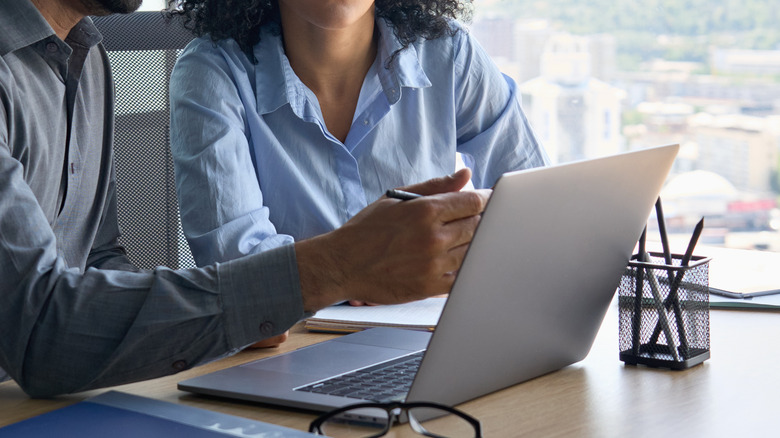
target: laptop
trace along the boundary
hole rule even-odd
[[[585,358],[588,354],[632,252],[650,214],[679,148],[676,144],[571,163],[504,174],[497,183],[433,333],[392,328],[378,328],[347,335],[279,355],[236,366],[179,382],[179,390],[315,411],[324,411],[359,402],[396,400],[437,402],[452,406],[566,367]],[[351,381],[375,374],[374,369],[388,366],[404,368],[399,374],[412,376],[407,383],[395,381],[380,387],[354,390],[330,383],[331,378]],[[403,393],[390,395],[399,388]]]

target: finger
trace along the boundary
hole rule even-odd
[[[442,268],[445,273],[444,275],[452,274],[453,276],[460,269],[467,253],[468,245],[461,245],[451,249],[444,258],[442,264]]]
[[[436,280],[434,285],[430,289],[429,297],[434,297],[448,294],[451,290],[455,280],[456,276],[452,271],[447,273],[443,274],[440,278]]]
[[[440,222],[445,223],[479,215],[483,212],[492,193],[491,189],[481,189],[479,190],[467,191],[437,195],[432,196],[427,198],[440,202],[439,206],[438,218]]]
[[[376,306],[381,304],[376,303],[359,300],[348,300],[349,305],[354,306]]]
[[[403,190],[423,195],[431,195],[440,193],[455,192],[459,191],[467,184],[471,177],[471,171],[467,168],[463,168],[452,174],[442,177],[433,179],[420,183],[399,188]]]
[[[440,241],[442,245],[437,248],[442,251],[450,251],[461,246],[468,246],[472,241],[481,218],[479,215],[453,221],[443,224],[438,232]]]

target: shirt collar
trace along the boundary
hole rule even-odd
[[[30,0],[17,0],[15,1],[0,1],[0,29],[4,29],[0,37],[0,56],[34,44],[34,43],[57,36],[54,31]],[[67,38],[68,43],[75,43],[88,48],[93,46],[102,41],[102,37],[90,18],[85,17],[72,29]]]
[[[272,112],[289,102],[295,112],[301,117],[306,110],[306,101],[315,98],[309,89],[304,85],[293,71],[285,54],[280,36],[274,34],[266,28],[262,31],[260,43],[254,47],[254,54],[258,62],[255,75],[258,113],[263,114]],[[377,19],[377,26],[379,33],[377,73],[384,92],[391,105],[400,99],[400,87],[420,88],[429,87],[431,83],[420,64],[415,46],[411,45],[398,53],[388,67],[388,61],[394,53],[402,47],[389,24],[383,19]],[[279,66],[274,68],[269,68],[264,66]]]
[[[401,50],[402,46],[389,23],[383,19],[377,19],[377,26],[380,37],[378,45],[378,73],[381,84],[389,102],[393,104],[399,100],[401,95],[400,88],[404,87],[415,88],[424,88],[432,85],[420,64],[418,54],[415,46],[411,44],[405,49]],[[388,65],[388,60],[399,50],[393,61]],[[390,92],[395,89],[395,93]]]
[[[53,30],[30,0],[17,0],[15,1],[0,1],[0,29],[4,29],[0,35],[0,56],[2,56],[47,38],[55,34]]]
[[[257,62],[255,66],[255,76],[258,113],[263,114],[272,112],[289,102],[297,114],[305,105],[307,89],[294,73],[284,52],[281,36],[277,35],[266,26],[261,31],[260,42],[254,47],[253,52]]]
[[[102,41],[102,36],[92,21],[90,17],[86,17],[78,22],[70,32],[65,40],[70,44],[77,44],[82,46],[85,48],[90,48],[96,45]]]

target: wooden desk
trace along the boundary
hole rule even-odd
[[[585,360],[559,371],[460,405],[462,409],[480,419],[487,437],[544,436],[609,437],[718,436],[778,436],[775,419],[780,393],[780,350],[777,346],[780,335],[780,313],[715,310],[711,311],[711,358],[703,364],[682,372],[626,366],[618,360],[617,309],[613,303],[592,350]],[[121,391],[246,417],[303,430],[313,418],[312,414],[192,395],[176,390],[176,381],[327,339],[331,335],[309,334],[296,325],[289,341],[278,349],[248,352],[169,377],[111,388]],[[0,427],[99,394],[99,390],[47,400],[31,400],[12,382],[0,383]],[[398,429],[390,436],[418,436],[408,430]],[[468,354],[468,346],[464,345],[464,354]]]

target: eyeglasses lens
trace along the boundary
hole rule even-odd
[[[416,407],[408,410],[409,420],[409,425],[414,429],[420,433],[419,426],[430,434],[441,437],[454,438],[476,438],[476,432],[474,426],[463,418],[459,416],[446,411],[433,408]]]
[[[321,428],[322,433],[332,438],[365,438],[382,436],[390,420],[386,411],[381,409],[363,408],[347,412],[324,423]],[[444,438],[476,438],[476,432],[473,425],[464,419],[446,411],[434,408],[416,408],[408,409],[409,423],[395,427],[400,428],[411,428],[421,434],[426,431],[431,436],[436,436]]]
[[[384,435],[383,434],[390,420],[388,412],[383,409],[371,408],[362,408],[345,412],[337,417],[330,419],[321,425],[321,429],[322,433],[329,437],[338,438],[364,438]]]

